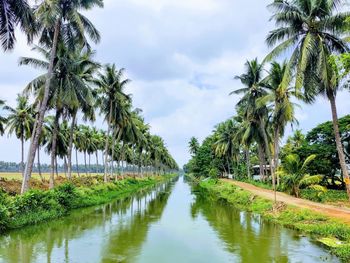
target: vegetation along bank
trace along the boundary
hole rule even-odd
[[[350,226],[311,211],[290,206],[280,203],[273,205],[273,201],[267,200],[254,195],[249,192],[231,184],[213,179],[199,182],[197,190],[204,195],[214,200],[223,200],[238,209],[250,212],[261,214],[264,218],[273,222],[299,231],[304,234],[309,234],[313,238],[324,245],[344,262],[350,262]]]
[[[70,210],[97,205],[109,202],[115,199],[122,198],[135,193],[140,190],[152,187],[169,179],[175,176],[174,174],[169,174],[164,176],[156,176],[134,179],[130,178],[108,183],[99,183],[96,181],[91,187],[79,186],[69,183],[63,184],[51,190],[46,191],[36,190],[31,190],[22,195],[11,196],[0,189],[0,233],[12,229],[19,228],[24,226],[41,222],[67,215]]]

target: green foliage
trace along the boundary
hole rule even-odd
[[[70,209],[72,208],[73,202],[77,197],[76,189],[74,185],[70,183],[66,183],[66,184],[61,185],[54,189],[54,192],[55,198],[60,205],[69,210]]]
[[[311,155],[317,155],[317,161],[310,163],[305,171],[310,174],[320,174],[325,175],[325,180],[322,182],[330,188],[339,188],[339,186],[345,186],[339,177],[336,176],[338,171],[340,170],[340,166],[336,147],[332,121],[328,121],[319,125],[310,131],[305,136],[299,131],[289,138],[285,146],[281,150],[281,155],[282,159],[291,154],[297,154],[301,159],[305,159]],[[339,119],[339,127],[341,135],[341,138],[346,150],[346,146],[350,145],[350,131],[349,127],[350,123],[350,114]],[[350,160],[349,155],[345,151],[348,163]]]
[[[204,141],[201,146],[197,149],[197,153],[196,154],[191,161],[187,164],[186,169],[187,169],[189,173],[193,173],[196,177],[198,177],[202,176],[207,177],[212,169],[216,169],[221,171],[223,166],[223,160],[215,156],[213,145],[214,143],[214,137],[212,136],[208,136]]]
[[[349,226],[319,214],[312,212],[312,211],[288,206],[278,210],[273,210],[273,202],[253,195],[249,192],[227,183],[209,180],[207,181],[202,181],[199,185],[199,193],[208,198],[225,201],[242,210],[258,213],[275,223],[283,225],[300,231],[307,234],[310,234],[317,238],[330,238],[340,240],[341,244],[335,248],[329,248],[333,253],[346,262],[349,262],[350,258],[350,228]]]
[[[301,198],[307,199],[313,201],[325,203],[345,202],[348,202],[348,197],[346,191],[342,190],[327,190],[327,192],[323,192],[320,196],[319,192],[309,188],[310,189],[301,189]]]
[[[70,183],[61,185],[54,189],[48,191],[32,190],[22,195],[11,197],[0,191],[0,232],[7,229],[18,228],[30,224],[36,223],[50,219],[56,218],[66,214],[72,209],[77,208],[92,206],[108,202],[117,198],[122,198],[142,188],[153,186],[158,183],[175,175],[166,175],[168,176],[140,179],[128,179],[106,184],[99,184],[89,187],[77,187]]]
[[[218,169],[216,168],[211,168],[211,170],[209,172],[209,177],[214,178],[212,179],[218,178],[220,173]]]

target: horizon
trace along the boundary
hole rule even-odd
[[[127,1],[105,1],[105,8],[87,13],[101,33],[101,43],[93,47],[97,51],[96,60],[106,63],[117,63],[118,68],[126,68],[126,74],[132,81],[127,89],[128,93],[132,93],[135,107],[142,108],[146,123],[150,123],[152,133],[162,136],[171,153],[181,168],[190,158],[187,146],[189,139],[194,136],[201,141],[212,131],[215,125],[235,114],[234,106],[240,96],[228,96],[229,92],[242,86],[233,76],[242,74],[245,60],[257,57],[261,61],[269,50],[265,42],[265,37],[274,24],[268,21],[271,15],[266,6],[272,1],[249,1],[207,0],[203,3],[196,0],[181,2],[170,0],[145,2],[137,0]],[[10,106],[15,106],[16,94],[22,91],[26,84],[41,72],[26,66],[18,67],[18,59],[22,56],[37,56],[34,52],[30,51],[31,47],[27,45],[23,34],[18,33],[16,49],[10,53],[1,53],[2,62],[0,66],[0,89],[1,99],[5,99]],[[328,102],[320,96],[313,105],[301,104],[302,108],[296,110],[299,124],[298,128],[306,132],[320,123],[331,120],[331,112]],[[0,140],[3,150],[0,154],[0,160],[20,162],[20,142],[13,135],[10,139],[6,134]],[[349,92],[345,91],[337,96],[338,113],[340,118],[348,113]],[[100,117],[93,125],[106,130],[106,125]],[[42,162],[49,163],[48,154],[42,154]],[[289,126],[286,137],[292,132]],[[26,142],[25,152],[28,150]],[[114,24],[123,26],[115,27]]]

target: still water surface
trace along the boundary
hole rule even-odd
[[[327,253],[324,249],[313,243],[309,238],[301,237],[295,232],[267,222],[263,220],[258,216],[236,210],[227,205],[219,203],[213,203],[193,195],[190,186],[180,178],[172,182],[161,185],[151,190],[136,194],[134,197],[116,201],[106,205],[75,211],[69,216],[62,219],[10,232],[0,238],[0,262],[18,263],[43,262],[59,263],[64,262],[90,263],[101,262],[180,263],[194,262],[203,263],[237,262],[250,263],[268,263],[272,262],[285,263],[304,262],[308,263],[319,262],[339,262],[336,258]]]

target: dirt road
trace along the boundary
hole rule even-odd
[[[342,208],[331,205],[324,204],[318,203],[303,199],[293,197],[284,193],[277,192],[277,201],[283,202],[289,205],[293,205],[301,208],[310,209],[316,212],[333,218],[338,219],[350,225],[350,209],[346,208]],[[223,179],[223,181],[233,184],[254,194],[262,197],[267,199],[274,200],[274,191],[260,188],[250,184],[231,180],[227,179]]]

